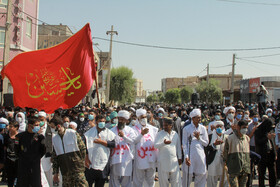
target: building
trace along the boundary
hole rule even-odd
[[[101,103],[105,103],[106,99],[106,84],[108,71],[109,67],[108,69],[109,52],[97,52],[97,56],[98,55],[100,60],[99,61],[97,70],[98,72],[98,89],[100,101]]]
[[[280,104],[280,76],[273,76],[269,77],[259,77],[247,79],[242,79],[244,80],[239,81],[240,89],[241,100],[244,102],[248,102],[250,103],[254,102],[258,102],[257,93],[259,92],[259,88],[261,84],[265,86],[269,94],[268,99],[268,101],[273,101]]]
[[[161,80],[161,90],[164,94],[167,90],[175,88],[180,88],[185,86],[189,86],[193,88],[194,88],[199,81],[199,77],[197,76],[188,76],[190,77],[182,78],[165,78]]]
[[[11,6],[12,16],[12,21],[9,29],[10,31],[10,41],[7,42],[11,44],[10,45],[9,62],[17,55],[23,52],[32,51],[37,49],[37,35],[38,29],[37,25],[38,21],[39,4],[39,0],[11,0],[12,8]],[[5,38],[6,18],[7,6],[8,0],[0,0],[0,9],[1,14],[0,15],[2,19],[0,19],[0,69],[2,69],[4,60],[3,57]],[[11,101],[12,95],[13,91],[12,87],[8,79],[4,79],[3,85],[3,89],[4,99],[6,93],[10,94],[9,97]]]
[[[143,81],[139,79],[136,79],[134,87],[136,94],[135,102],[138,103],[144,103],[145,101],[146,96],[146,92],[144,92],[143,87]]]
[[[70,28],[66,25],[61,25],[63,24],[57,25],[49,25],[43,24],[38,26],[38,49],[43,49],[51,47],[63,42],[73,35],[73,33]]]

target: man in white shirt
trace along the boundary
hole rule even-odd
[[[182,156],[180,138],[177,133],[173,130],[172,129],[174,124],[172,118],[164,118],[163,123],[163,130],[158,133],[155,140],[155,148],[159,149],[158,167],[159,179],[160,187],[169,187],[169,183],[168,179],[170,179],[171,185],[171,187],[181,187],[181,178],[179,164],[183,163],[182,162]]]
[[[158,129],[157,128],[153,126],[148,124],[147,121],[146,110],[142,109],[138,109],[136,112],[137,119],[137,123],[136,124],[133,128],[134,129],[136,134],[135,145],[135,162],[134,167],[133,186],[136,187],[142,187],[144,183],[148,187],[154,187],[155,183],[154,179],[155,177],[155,164],[157,160],[157,153],[156,155],[157,150],[154,147],[154,143],[156,135],[158,131]]]
[[[182,140],[184,155],[185,155],[184,170],[184,174],[187,175],[183,177],[183,186],[190,186],[190,184],[192,180],[193,175],[195,175],[195,186],[198,187],[205,187],[206,183],[207,172],[206,167],[206,158],[205,154],[204,149],[208,144],[209,143],[207,131],[205,127],[201,124],[201,113],[200,109],[194,109],[190,114],[190,116],[192,120],[191,124],[187,126],[183,129],[183,140]]]
[[[118,122],[117,126],[116,126],[111,129],[114,134],[116,135],[115,140],[116,147],[112,150],[111,155],[111,168],[110,181],[109,186],[112,187],[131,187],[132,185],[132,161],[134,157],[133,152],[134,141],[136,137],[135,133],[133,129],[127,125],[129,122],[130,114],[127,110],[122,110],[118,112]]]
[[[93,127],[88,131],[84,134],[86,141],[87,153],[86,157],[85,164],[88,169],[87,171],[86,169],[86,178],[90,187],[91,187],[94,182],[96,187],[100,187],[104,186],[105,182],[105,180],[108,176],[109,172],[109,164],[110,150],[111,148],[115,148],[115,135],[112,131],[107,128],[105,128],[105,116],[101,115],[96,116],[97,126]]]

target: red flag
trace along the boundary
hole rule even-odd
[[[96,73],[92,43],[90,26],[87,23],[81,30],[64,42],[51,48],[29,52],[22,53],[17,56],[8,64],[4,67],[1,73],[3,77],[7,76],[11,82],[14,92],[14,102],[15,106],[36,108],[39,110],[45,110],[48,114],[59,108],[72,108],[88,93],[96,77]]]

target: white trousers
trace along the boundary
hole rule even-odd
[[[49,187],[53,187],[53,179],[52,168],[48,171],[44,171],[46,179],[47,179],[49,186]]]
[[[134,170],[133,183],[133,187],[154,187],[155,185],[155,180],[154,182],[155,176],[155,168],[143,169],[137,169],[136,166]]]
[[[171,187],[182,187],[181,176],[179,166],[176,171],[172,172],[166,172],[161,170],[159,166],[158,175],[159,173],[159,181],[160,187],[169,187],[169,180],[167,179],[170,179]]]
[[[208,174],[207,181],[207,187],[217,187],[217,186],[219,179],[221,183],[222,176],[209,176]],[[224,181],[224,185],[222,186],[227,187],[228,187],[227,177],[225,175]]]
[[[110,178],[109,187],[132,187],[132,180],[131,176],[115,176],[111,175]]]
[[[207,177],[206,173],[204,174],[195,174],[194,186],[197,187],[205,187],[206,185],[206,181]],[[194,173],[190,173],[189,176],[188,186],[187,185],[187,174],[188,176],[187,172],[183,171],[183,176],[182,185],[183,187],[189,187],[192,182],[193,174]]]

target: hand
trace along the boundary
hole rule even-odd
[[[181,165],[182,163],[182,159],[178,159],[178,164]]]
[[[55,183],[59,183],[59,178],[58,174],[54,174],[53,179],[54,184]]]
[[[201,132],[197,131],[192,134],[199,140],[200,138],[200,133]]]
[[[211,130],[212,131],[217,128],[213,125],[210,126]]]
[[[216,141],[214,143],[215,147],[217,145],[219,145],[223,143],[223,140],[216,139]]]
[[[91,162],[88,157],[88,155],[86,155],[85,160],[85,165],[88,169],[90,167],[91,163]]]
[[[254,126],[252,130],[254,133],[255,131],[256,130],[258,126]]]
[[[164,143],[167,144],[171,144],[171,141],[170,140],[166,140],[165,138]]]
[[[143,136],[149,132],[149,129],[147,128],[143,129],[142,127],[141,133]]]
[[[42,129],[43,126],[39,128],[41,129],[38,131],[38,134],[42,134],[43,130],[43,127]]]
[[[186,165],[189,166],[191,165],[190,159],[188,158],[186,158],[185,161],[186,161]]]
[[[118,134],[120,137],[124,137],[124,135],[123,131],[120,130]]]
[[[97,140],[96,138],[94,141],[94,143],[99,144],[101,144],[102,141],[103,143],[103,141],[100,137],[99,135]]]

